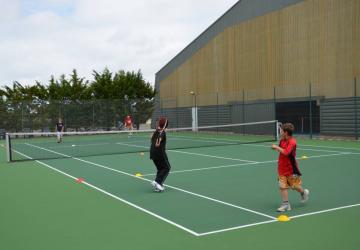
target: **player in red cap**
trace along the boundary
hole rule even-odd
[[[153,161],[157,169],[157,174],[155,180],[151,183],[154,187],[156,192],[160,192],[164,191],[164,182],[167,177],[169,173],[171,168],[166,152],[166,129],[168,126],[168,121],[166,117],[161,117],[158,121],[156,126],[156,130],[153,134],[151,140],[150,157]]]

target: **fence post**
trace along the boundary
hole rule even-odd
[[[25,104],[22,102],[21,102],[21,131],[24,132],[24,114],[23,116],[24,109],[23,111],[24,107],[23,105]]]
[[[313,131],[312,124],[313,126],[312,113],[312,86],[310,82],[309,84],[309,115],[310,135],[310,139],[314,138],[313,137]]]
[[[179,119],[178,114],[178,96],[176,96],[176,104],[175,102],[176,106],[175,108],[176,116],[176,128],[179,128],[179,124],[178,119]]]
[[[103,100],[105,101],[105,122],[106,130],[108,131],[110,130],[109,119],[109,100],[107,99]]]
[[[92,127],[94,131],[95,129],[95,102],[93,98],[92,103]]]
[[[274,109],[273,107],[274,111],[274,115],[273,113],[274,116],[274,119],[272,120],[276,120],[276,86],[274,86],[273,93],[273,101]]]
[[[216,92],[216,99],[217,113],[217,125],[219,125],[219,103],[218,96],[218,92]]]
[[[277,120],[276,115],[276,86],[274,86],[273,91],[273,108],[274,112],[273,116],[273,120]],[[276,140],[279,140],[279,136],[278,121],[277,121],[275,126],[275,130]]]
[[[160,104],[160,111],[162,117],[163,115],[163,102],[161,98],[159,96]]]
[[[355,127],[355,139],[358,140],[358,123],[357,119],[358,121],[357,106],[357,85],[356,76],[354,79],[354,115],[355,125],[354,123]]]
[[[58,104],[58,117],[56,118],[62,117],[61,112],[61,102],[59,99]]]
[[[242,96],[242,123],[245,123],[245,91],[243,87]],[[245,126],[243,126],[243,135],[245,135]]]

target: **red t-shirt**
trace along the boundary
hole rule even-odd
[[[287,140],[283,139],[280,142],[278,146],[285,150],[283,151],[284,152],[279,154],[278,163],[278,174],[281,176],[290,176],[295,174],[297,175],[301,175],[300,170],[299,172],[298,164],[296,160],[296,151],[297,143],[295,139],[291,137]]]
[[[124,122],[126,127],[133,125],[132,124],[132,120],[130,116],[129,118],[125,118]]]

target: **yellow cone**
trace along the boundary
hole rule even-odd
[[[301,157],[301,159],[308,159],[308,157],[304,155],[304,156]]]
[[[277,219],[279,220],[277,221],[284,222],[290,221],[290,218],[286,215],[280,215]]]
[[[140,177],[143,175],[140,173],[136,173],[135,176]]]

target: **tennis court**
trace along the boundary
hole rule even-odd
[[[184,239],[193,237],[197,239],[192,247],[202,248],[198,245],[211,250],[212,239],[221,239],[227,235],[251,234],[255,237],[263,237],[271,231],[285,233],[285,227],[279,228],[279,224],[299,227],[304,231],[312,229],[314,221],[326,215],[335,218],[343,211],[350,211],[358,216],[352,219],[359,222],[360,193],[358,186],[360,147],[357,142],[328,142],[312,140],[299,140],[297,154],[300,167],[303,174],[303,185],[310,190],[310,198],[307,204],[300,203],[300,198],[296,192],[290,192],[289,197],[293,210],[286,213],[290,218],[291,222],[283,223],[276,221],[279,214],[276,209],[280,203],[278,190],[276,166],[278,154],[270,149],[272,141],[260,140],[256,143],[233,143],[234,136],[227,134],[219,139],[217,134],[201,134],[201,137],[191,138],[189,134],[183,132],[171,138],[172,134],[168,134],[169,146],[172,140],[212,142],[220,143],[216,145],[177,146],[168,150],[168,155],[172,169],[165,186],[166,190],[162,193],[155,193],[150,183],[155,178],[155,168],[149,159],[148,146],[148,135],[141,140],[135,135],[110,139],[106,136],[95,143],[87,137],[64,138],[64,143],[56,144],[53,138],[33,138],[19,139],[12,155],[20,161],[7,164],[5,168],[18,168],[34,164],[47,174],[39,176],[39,183],[44,178],[60,178],[73,183],[72,188],[82,188],[112,200],[110,206],[114,205],[113,201],[124,204],[127,209],[148,219],[140,221],[141,227],[152,228],[155,220],[157,230],[162,227],[172,232],[170,238]],[[241,245],[241,241],[232,240],[223,242],[221,249],[232,249]],[[344,229],[349,238],[358,228],[357,223]],[[355,236],[347,249],[356,249],[359,242]],[[318,225],[326,232],[328,224]],[[81,211],[74,211],[73,221]],[[135,244],[126,249],[138,249]],[[134,240],[145,236],[133,235]],[[85,148],[89,155],[80,153]],[[319,239],[327,246],[326,239]],[[114,216],[123,213],[119,210]],[[104,149],[111,153],[104,154]],[[116,151],[123,152],[116,155]],[[103,249],[112,249],[105,246]]]

